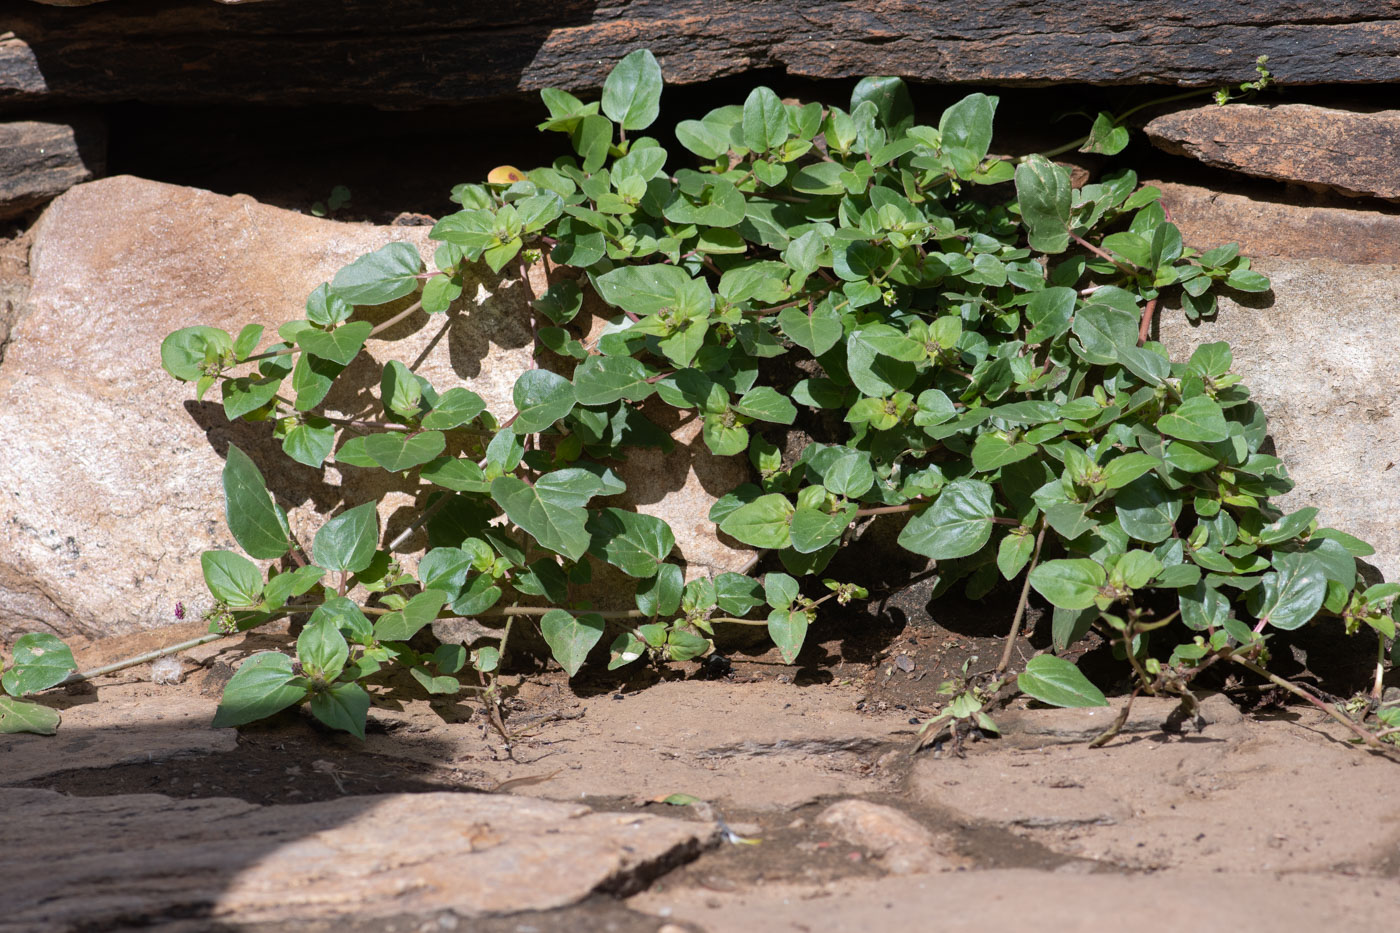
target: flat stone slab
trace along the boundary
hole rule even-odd
[[[217,700],[169,693],[165,696],[114,695],[113,691],[103,691],[99,697],[87,697],[91,701],[63,709],[58,733],[52,737],[26,734],[0,736],[0,784],[19,784],[64,771],[101,768],[180,757],[231,752],[237,747],[237,730],[210,728]]]
[[[1179,870],[1265,873],[1334,871],[1338,866],[1381,873],[1400,855],[1400,799],[1394,794],[1398,762],[1348,745],[1341,728],[1309,710],[1298,721],[1245,722],[1191,736],[1137,735],[1122,737],[1097,750],[1084,744],[1002,750],[981,742],[964,758],[920,756],[911,772],[909,789],[915,800],[944,809],[956,819],[984,821],[1023,833],[1060,855],[1097,861],[1110,870]]]
[[[0,218],[16,216],[39,206],[77,184],[88,181],[104,173],[106,152],[106,126],[97,118],[75,117],[68,120],[16,121],[0,123]]]
[[[1053,744],[1087,743],[1103,733],[1118,717],[1125,701],[1116,697],[1107,707],[1053,709],[1014,707],[997,713],[996,722],[1006,743],[1022,747],[1037,747]],[[1209,733],[1211,726],[1230,726],[1243,721],[1243,716],[1225,696],[1216,693],[1201,702],[1195,715],[1183,715],[1179,700],[1167,698],[1137,697],[1119,731],[1119,735],[1172,733],[1179,734]]]
[[[1152,143],[1165,151],[1194,158],[1206,164],[1259,177],[1332,190],[1347,196],[1400,199],[1400,110],[1363,113],[1301,104],[1201,106],[1158,117],[1146,124],[1145,131]]]
[[[0,789],[6,841],[0,860],[5,892],[0,931],[38,933],[119,923],[152,923],[196,914],[213,923],[387,916],[449,909],[461,916],[556,908],[578,902],[593,892],[633,890],[661,871],[690,858],[718,838],[715,825],[647,815],[596,812],[583,805],[483,794],[436,793],[345,798],[313,804],[263,807],[231,799],[179,800],[155,794],[78,798],[41,790]]]
[[[1346,264],[1400,264],[1400,215],[1371,210],[1283,202],[1250,195],[1224,192],[1197,186],[1151,180],[1144,181],[1163,191],[1162,201],[1188,244],[1202,251],[1232,242],[1238,243],[1242,255],[1291,259],[1319,258]]]
[[[1253,267],[1270,277],[1273,291],[1267,296],[1250,296],[1249,305],[1223,298],[1216,318],[1193,326],[1175,309],[1160,315],[1160,339],[1177,359],[1186,359],[1198,344],[1224,340],[1233,346],[1233,371],[1240,374],[1267,416],[1277,455],[1284,460],[1296,488],[1272,501],[1287,512],[1311,505],[1320,508],[1319,521],[1365,540],[1377,549],[1367,560],[1389,579],[1400,579],[1400,525],[1391,517],[1400,512],[1400,445],[1400,335],[1394,310],[1400,306],[1400,266],[1370,265],[1362,269],[1323,259],[1291,260],[1269,258],[1257,261]]]

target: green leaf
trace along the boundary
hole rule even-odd
[[[292,571],[271,576],[263,590],[263,600],[267,611],[274,611],[284,605],[289,598],[302,595],[312,589],[325,574],[325,570],[313,564],[304,566]]]
[[[573,385],[565,378],[547,370],[533,369],[525,372],[518,378],[513,389],[513,400],[519,414],[513,426],[516,434],[531,434],[544,431],[571,411],[576,403]]]
[[[1319,510],[1315,508],[1304,508],[1285,516],[1261,529],[1259,533],[1260,543],[1267,545],[1278,544],[1295,538],[1309,527]]]
[[[569,613],[558,609],[552,609],[544,614],[541,620],[541,630],[555,660],[562,666],[569,677],[573,677],[581,667],[588,653],[601,639],[605,626],[603,618],[595,614],[585,614],[576,618]]]
[[[968,150],[979,163],[986,156],[992,140],[994,115],[999,98],[979,93],[967,96],[944,111],[940,118],[939,129],[943,146]]]
[[[52,735],[56,733],[60,720],[60,714],[56,711],[32,702],[24,702],[5,696],[0,696],[0,734],[30,733],[42,735]]]
[[[400,241],[391,243],[358,259],[336,273],[330,288],[343,300],[353,305],[376,305],[385,303],[412,293],[418,289],[417,274],[422,271],[423,264],[416,247],[409,243]]]
[[[1076,301],[1075,289],[1064,287],[1050,287],[1035,293],[1027,305],[1025,313],[1026,319],[1030,325],[1025,338],[1026,344],[1038,344],[1053,340],[1063,334],[1069,329]]]
[[[933,506],[913,518],[900,533],[898,543],[907,550],[937,560],[944,560],[968,556],[977,552],[990,539],[993,514],[993,488],[987,483],[964,478],[956,480],[946,486]]]
[[[1264,575],[1258,588],[1251,592],[1250,607],[1255,616],[1276,629],[1285,630],[1297,629],[1313,618],[1321,607],[1326,596],[1327,576],[1322,561],[1313,555],[1304,553],[1276,553],[1273,558],[1274,571]]]
[[[441,395],[428,413],[423,417],[421,422],[423,429],[441,431],[449,430],[471,421],[485,410],[485,403],[478,394],[459,386],[449,389]]]
[[[605,80],[601,103],[603,114],[626,130],[640,130],[652,125],[659,113],[659,102],[663,86],[662,72],[651,50],[638,49],[625,56],[613,69]]]
[[[70,648],[60,638],[48,633],[28,633],[17,638],[12,649],[12,666],[0,679],[6,691],[13,696],[23,696],[49,688],[61,682],[71,673],[78,669]]]
[[[1253,270],[1237,268],[1231,271],[1227,277],[1225,283],[1228,287],[1247,292],[1265,292],[1271,287],[1269,279],[1265,276]]]
[[[783,424],[792,424],[797,416],[796,408],[789,399],[770,386],[757,386],[746,393],[732,406],[734,410],[748,417],[764,421]]]
[[[574,370],[573,387],[577,404],[592,406],[608,405],[621,399],[640,402],[655,391],[655,385],[649,381],[654,374],[640,360],[630,357],[591,355]]]
[[[786,609],[774,609],[768,617],[768,632],[774,643],[778,648],[784,663],[793,664],[799,655],[810,624],[810,616],[806,611]]]
[[[315,615],[303,628],[297,640],[297,658],[309,676],[319,676],[328,681],[333,680],[341,674],[349,655],[349,648],[346,640],[333,619],[328,615]]]
[[[607,670],[614,670],[640,659],[646,653],[647,643],[634,633],[629,631],[618,635],[609,648],[610,659]]]
[[[292,374],[292,385],[296,396],[294,408],[298,411],[308,411],[320,404],[328,393],[335,379],[346,368],[339,364],[319,358],[311,354],[303,353],[298,358]]]
[[[591,552],[633,577],[648,578],[654,576],[675,545],[673,533],[665,521],[657,517],[615,508],[609,508],[590,516],[586,526],[592,537]]]
[[[1146,454],[1133,452],[1115,458],[1103,466],[1101,473],[1106,489],[1119,489],[1161,465],[1161,461]]]
[[[255,606],[259,603],[263,589],[263,576],[256,564],[236,553],[223,550],[212,550],[201,553],[201,563],[204,579],[209,590],[216,600],[235,608]]]
[[[1093,622],[1100,614],[1095,606],[1082,610],[1067,610],[1056,607],[1052,615],[1052,640],[1056,650],[1061,651],[1081,638],[1089,632]]]
[[[1024,673],[1018,676],[1017,683],[1022,692],[1046,704],[1059,707],[1078,708],[1107,706],[1108,702],[1102,693],[1069,661],[1052,655],[1040,655],[1030,660]]]
[[[237,726],[268,717],[298,702],[306,696],[306,686],[292,682],[297,679],[293,671],[291,658],[279,652],[261,652],[247,659],[237,670],[226,686],[212,723],[215,728]]]
[[[1034,455],[1037,450],[1035,445],[1023,442],[1013,443],[1004,437],[993,433],[985,433],[980,435],[974,445],[971,456],[974,469],[980,472],[991,472],[1003,466],[1023,460]]]
[[[577,561],[587,552],[591,539],[586,527],[587,516],[583,506],[588,496],[581,501],[567,487],[560,489],[548,484],[548,474],[532,486],[513,476],[498,477],[492,483],[491,496],[502,508],[510,520],[533,537],[543,547]]]
[[[313,543],[313,552],[316,564],[329,570],[357,572],[368,567],[374,556],[379,535],[377,503],[368,502],[344,512],[330,519],[318,530]]]
[[[800,593],[800,586],[797,580],[786,573],[770,572],[764,575],[762,587],[765,601],[772,609],[787,609],[796,601]]]
[[[1207,396],[1201,395],[1187,399],[1175,410],[1162,416],[1157,423],[1157,429],[1162,433],[1186,441],[1205,442],[1209,443],[1223,441],[1229,437],[1229,431],[1223,412],[1218,404]]]
[[[673,614],[679,609],[684,583],[684,576],[680,567],[674,564],[663,564],[658,569],[656,575],[639,583],[636,592],[637,608],[652,617]]]
[[[291,428],[282,441],[283,451],[295,461],[314,468],[320,468],[323,463],[333,450],[336,432],[335,426],[326,419],[314,416],[303,416],[302,421]]]
[[[1094,601],[1106,581],[1106,575],[1103,567],[1095,561],[1087,559],[1063,559],[1045,561],[1032,570],[1029,578],[1031,586],[1055,606],[1066,610],[1082,610],[1094,605]]]
[[[806,554],[815,553],[838,539],[854,518],[857,509],[853,502],[846,508],[833,514],[813,508],[800,507],[796,509],[790,523],[791,546],[800,553]]]
[[[702,280],[693,279],[684,269],[671,265],[651,264],[616,268],[600,276],[596,280],[599,294],[609,303],[640,316],[652,315],[666,308],[675,308],[684,304],[693,305],[698,303],[708,309],[713,300],[707,284]]]
[[[1031,535],[1021,534],[1007,534],[998,545],[997,566],[1004,579],[1009,580],[1014,579],[1028,563],[1034,547],[1034,540]]]
[[[873,484],[876,476],[870,465],[869,455],[861,451],[844,449],[844,451],[824,465],[820,473],[820,482],[828,490],[838,495],[852,498],[862,496]]]
[[[447,595],[438,589],[427,589],[410,599],[403,609],[383,615],[374,623],[374,638],[383,641],[407,641],[424,627],[433,622],[447,601]]]
[[[1149,543],[1158,543],[1171,537],[1175,523],[1182,511],[1182,499],[1180,495],[1171,491],[1153,474],[1146,474],[1132,481],[1121,489],[1115,499],[1115,509],[1124,531],[1137,540]]]
[[[262,475],[249,457],[237,445],[230,444],[222,474],[228,528],[234,538],[247,554],[257,559],[270,560],[282,557],[290,547],[290,536],[284,512],[276,505],[266,487]]]
[[[881,125],[887,129],[894,130],[912,121],[914,116],[914,106],[906,84],[901,78],[892,76],[869,76],[860,80],[853,91],[850,104],[851,112],[866,100],[874,102]]]
[[[356,321],[339,326],[331,332],[310,329],[300,332],[297,341],[304,351],[316,356],[344,366],[352,362],[363,347],[373,328],[372,324],[366,321]]]
[[[1111,115],[1101,111],[1095,119],[1085,142],[1080,148],[1080,152],[1108,155],[1116,155],[1129,145],[1129,131],[1124,127],[1115,125]]]
[[[174,331],[162,341],[160,352],[163,368],[175,378],[184,382],[194,381],[204,375],[207,363],[217,361],[224,353],[233,351],[233,342],[228,333],[221,329],[200,325]]]
[[[718,575],[714,581],[717,605],[721,611],[732,616],[741,617],[754,608],[764,603],[764,589],[753,578],[738,573],[726,572]]]
[[[254,380],[248,377],[226,380],[221,387],[222,400],[226,419],[232,421],[263,407],[276,395],[282,384],[282,378],[277,377]]]
[[[1069,172],[1038,154],[1033,154],[1015,169],[1015,182],[1017,195],[1023,219],[1028,229],[1028,240],[1032,249],[1046,253],[1061,253],[1067,248],[1069,241],[1069,222],[1071,206],[1071,187]]]
[[[766,87],[759,87],[751,91],[743,105],[742,130],[743,145],[754,152],[766,152],[782,145],[788,139],[788,124],[785,106],[774,92]]]
[[[786,496],[779,494],[768,494],[740,507],[726,516],[720,523],[720,530],[747,545],[763,548],[778,548],[787,547],[791,541],[789,524],[795,509]]]
[[[358,683],[338,683],[312,695],[310,706],[311,711],[316,718],[329,727],[348,732],[363,740],[367,714],[370,704],[370,697]]]
[[[845,333],[838,314],[829,303],[818,304],[811,313],[798,308],[786,308],[778,314],[778,322],[785,335],[797,345],[807,350],[814,356],[824,354],[839,342]]]
[[[391,432],[369,435],[364,438],[364,451],[378,465],[391,472],[401,472],[431,461],[441,455],[446,445],[445,437],[441,431],[426,431],[418,433]]]

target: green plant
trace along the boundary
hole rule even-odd
[[[11,664],[0,677],[0,733],[32,732],[42,734],[54,734],[61,719],[57,712],[39,704],[18,699],[41,691],[65,681],[77,668],[72,652],[58,637],[47,633],[31,633],[20,636],[13,645]]]
[[[383,545],[374,501],[331,517],[304,549],[249,458],[233,446],[224,471],[229,530],[250,557],[275,562],[265,576],[249,558],[220,550],[203,555],[218,630],[243,630],[292,613],[309,613],[293,657],[272,651],[249,658],[226,688],[218,723],[246,723],[303,700],[327,724],[361,734],[369,697],[360,684],[388,663],[405,665],[429,693],[476,689],[492,695],[505,644],[469,655],[460,646],[415,647],[414,635],[443,614],[537,623],[556,660],[573,676],[614,623],[609,665],[704,655],[716,624],[764,624],[786,661],[795,660],[820,603],[863,595],[855,584],[830,580],[820,600],[803,594],[857,522],[904,521],[898,544],[937,563],[939,594],[962,581],[971,597],[1025,575],[1015,635],[1032,588],[1054,606],[1053,642],[1063,650],[1097,626],[1116,641],[1144,691],[1182,691],[1193,673],[1221,659],[1256,664],[1269,631],[1300,628],[1320,612],[1393,638],[1389,604],[1400,586],[1359,587],[1355,559],[1370,547],[1317,521],[1315,508],[1282,515],[1268,500],[1291,487],[1282,461],[1262,451],[1267,423],[1218,342],[1178,362],[1151,338],[1153,318],[1171,297],[1189,318],[1213,314],[1221,291],[1265,292],[1270,285],[1232,245],[1196,252],[1130,170],[1075,190],[1066,169],[1037,154],[1012,162],[989,156],[997,97],[973,93],[922,126],[898,78],[866,78],[846,108],[784,103],[768,87],[675,128],[682,155],[641,134],[657,119],[663,78],[650,52],[633,52],[616,66],[595,103],[546,89],[544,130],[564,134],[575,152],[508,184],[459,184],[452,196],[462,209],[435,225],[433,270],[410,244],[393,243],[344,267],[266,347],[253,325],[236,336],[205,326],[173,332],[161,347],[165,369],[203,394],[218,383],[227,417],[269,421],[294,461],[404,474],[437,495],[421,516],[430,548],[415,566],[398,552],[408,533]],[[367,342],[407,315],[444,313],[463,290],[462,270],[478,261],[529,286],[528,266],[548,257],[549,288],[533,298],[544,365],[519,375],[514,414],[500,420],[467,385],[433,386],[399,360],[384,366],[378,413],[342,421],[317,413],[329,387]],[[726,535],[775,553],[785,572],[686,580],[664,521],[607,504],[624,487],[611,466],[633,446],[670,443],[647,415],[658,404],[693,412],[713,453],[750,458],[758,480],[724,494],[709,515]],[[1105,702],[1070,663],[1047,657],[1019,677],[1024,692],[1062,706]],[[601,613],[572,595],[589,577],[592,558],[636,579],[635,608]],[[802,416],[834,411],[846,428],[785,459],[774,441]],[[588,289],[615,314],[603,336],[587,342],[579,314]],[[409,307],[374,326],[356,311],[413,296]],[[1154,645],[1152,635],[1177,618],[1194,634],[1186,644]]]
[[[343,185],[337,185],[333,188],[325,202],[317,201],[313,203],[310,210],[313,215],[319,217],[324,217],[334,214],[350,204],[351,198],[351,192],[349,188]]]

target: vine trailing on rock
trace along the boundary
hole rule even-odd
[[[894,77],[860,81],[848,109],[784,102],[768,87],[675,128],[681,154],[642,134],[658,117],[663,77],[651,53],[634,51],[611,72],[598,103],[546,89],[544,130],[565,134],[575,153],[527,173],[506,169],[452,191],[461,210],[437,222],[432,270],[410,243],[394,242],[345,266],[267,346],[257,325],[237,334],[196,326],[172,333],[161,347],[165,369],[203,394],[218,385],[228,418],[269,422],[293,461],[402,475],[427,499],[414,525],[384,545],[375,501],[358,503],[325,522],[305,548],[246,453],[231,446],[223,474],[229,530],[246,553],[205,552],[214,631],[243,631],[296,612],[309,614],[292,655],[268,651],[247,659],[227,686],[216,723],[237,726],[306,700],[326,724],[362,735],[370,697],[360,683],[390,664],[404,665],[429,693],[493,687],[512,624],[537,624],[554,657],[572,677],[615,625],[607,667],[706,654],[717,624],[764,624],[785,661],[794,662],[820,605],[865,596],[859,584],[820,575],[858,523],[904,521],[897,544],[937,563],[937,594],[963,581],[971,598],[1024,576],[1014,637],[1033,589],[1053,605],[1053,644],[1062,651],[1096,626],[1119,646],[1143,691],[1184,694],[1193,673],[1222,659],[1257,668],[1270,631],[1296,629],[1322,613],[1392,639],[1394,585],[1360,586],[1356,562],[1370,547],[1318,522],[1315,508],[1282,515],[1268,500],[1291,487],[1282,461],[1263,452],[1266,419],[1236,375],[1225,343],[1205,344],[1181,362],[1151,339],[1153,317],[1174,298],[1190,318],[1213,314],[1220,291],[1264,292],[1270,285],[1232,245],[1195,252],[1130,170],[1073,189],[1067,169],[1037,154],[1014,160],[989,155],[997,97],[973,93],[943,112],[937,126],[917,125],[907,89]],[[531,299],[538,363],[514,382],[514,414],[499,420],[469,385],[433,386],[401,360],[384,366],[376,411],[351,420],[326,416],[322,400],[369,340],[410,315],[444,314],[463,293],[465,270],[480,262],[530,288],[529,267],[542,262],[549,286]],[[737,573],[688,579],[666,522],[610,503],[626,487],[613,468],[635,447],[672,443],[652,417],[664,405],[701,420],[703,441],[716,456],[748,456],[757,478],[723,494],[708,515],[721,531],[781,562],[760,579]],[[1055,705],[1103,705],[1103,696],[1066,660],[1043,654],[1019,675],[1021,691]],[[418,632],[440,617],[507,618],[500,645],[423,647]],[[598,561],[636,581],[634,608],[599,612],[576,595]],[[845,428],[786,458],[773,440],[804,414],[826,412]],[[1106,114],[1085,149],[1118,151],[1125,142]],[[1189,630],[1185,644],[1154,645],[1151,634],[1178,619]],[[606,305],[606,326],[589,330],[588,293]],[[424,526],[428,550],[414,563],[401,549]],[[395,302],[396,313],[376,326],[360,311]],[[983,717],[980,700],[951,718]]]

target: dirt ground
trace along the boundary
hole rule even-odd
[[[144,665],[48,697],[65,715],[58,737],[16,737],[0,742],[4,786],[48,789],[82,797],[155,793],[175,799],[234,798],[257,804],[311,803],[349,796],[447,791],[501,793],[586,803],[595,809],[719,821],[726,840],[633,891],[601,895],[559,910],[473,919],[466,928],[492,931],[990,929],[1034,923],[1051,930],[1095,930],[1148,920],[1159,929],[1395,928],[1400,909],[1400,762],[1349,746],[1342,732],[1312,710],[1280,706],[1246,684],[1229,684],[1180,732],[1165,731],[1170,701],[1139,701],[1123,735],[1102,750],[1086,747],[1114,711],[1033,710],[1016,703],[996,713],[1004,734],[967,742],[963,758],[943,746],[912,753],[920,723],[943,702],[937,685],[973,656],[973,670],[992,666],[1001,640],[985,631],[1001,597],[931,619],[918,592],[904,591],[818,631],[796,667],[781,664],[773,653],[732,652],[724,661],[619,677],[587,670],[571,684],[556,672],[517,677],[504,706],[507,740],[471,699],[430,701],[398,688],[377,695],[366,741],[328,731],[295,709],[236,732],[207,726],[231,666],[252,649],[286,645],[289,635],[275,632],[227,640],[187,653],[182,684],[154,685]],[[452,928],[458,919],[409,912],[400,916],[246,924],[146,917],[142,928],[172,930],[419,930]],[[83,668],[141,652],[198,632],[190,626],[78,646]],[[841,821],[829,809],[842,800],[873,806],[863,818]],[[703,801],[691,808],[659,802],[678,792]],[[1308,670],[1307,650],[1294,648],[1297,669]]]

